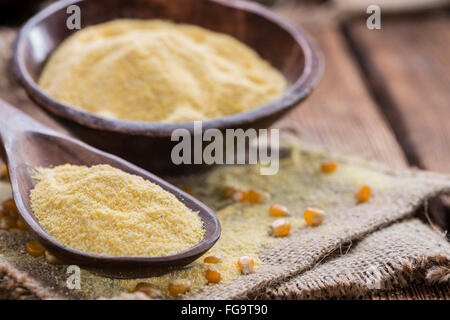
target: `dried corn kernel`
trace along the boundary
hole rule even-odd
[[[279,204],[275,204],[271,206],[269,210],[269,215],[275,217],[279,217],[288,215],[288,209],[284,206]]]
[[[44,255],[45,251],[45,249],[39,242],[35,241],[31,241],[26,244],[26,249],[28,253],[32,256],[37,257]]]
[[[332,173],[336,171],[338,166],[337,163],[333,162],[322,163],[321,168],[322,172],[327,173]]]
[[[0,179],[8,180],[8,173],[7,168],[5,164],[1,164],[0,171]]]
[[[361,188],[356,195],[356,199],[360,202],[366,202],[370,199],[371,193],[371,189],[369,186],[365,185],[361,187]]]
[[[139,282],[134,289],[134,292],[141,292],[151,298],[163,298],[164,296],[161,290],[159,289],[155,286],[151,284],[143,282]]]
[[[219,272],[212,270],[206,270],[205,273],[205,278],[207,279],[208,283],[216,283],[220,282],[221,278],[221,276]]]
[[[9,198],[2,203],[3,212],[5,216],[12,216],[16,217],[18,214],[18,213],[14,200],[11,198]]]
[[[276,237],[282,237],[287,236],[290,232],[291,226],[289,221],[285,219],[276,219],[270,226],[268,231],[269,235]]]
[[[248,191],[245,197],[245,199],[251,203],[262,203],[266,201],[270,198],[270,195],[268,193],[258,190],[257,190],[252,189]]]
[[[3,215],[0,219],[0,229],[9,230],[13,229],[17,227],[17,220],[16,218],[11,216]]]
[[[183,189],[181,190],[190,195],[193,195],[193,189],[191,187],[187,186],[184,187],[180,189]]]
[[[240,189],[236,189],[233,193],[232,195],[232,199],[236,202],[242,202],[246,201],[247,194],[246,191]]]
[[[254,272],[254,260],[251,258],[247,256],[243,256],[238,259],[238,265],[241,273],[244,274],[249,274]]]
[[[214,263],[212,264],[220,263],[222,260],[220,258],[213,256],[209,256],[204,259],[205,264],[206,263]]]
[[[18,217],[16,223],[17,228],[22,231],[28,231],[28,228],[24,221],[21,217]]]
[[[325,215],[324,211],[316,208],[307,208],[304,212],[304,218],[306,223],[311,226],[315,226],[319,225],[323,222]]]
[[[190,289],[191,285],[190,281],[188,280],[183,279],[179,279],[170,283],[168,287],[168,290],[171,295],[176,296],[180,294],[184,294],[185,293]]]
[[[56,257],[48,251],[46,249],[45,254],[45,258],[48,263],[55,265],[62,265],[63,263],[60,259]]]
[[[226,198],[231,198],[236,190],[236,188],[232,187],[226,187],[224,191],[224,194]]]

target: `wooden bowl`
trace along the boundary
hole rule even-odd
[[[153,172],[163,174],[174,174],[195,170],[199,165],[174,165],[170,157],[171,151],[176,142],[170,140],[173,129],[184,128],[193,134],[193,122],[179,123],[140,122],[107,119],[72,107],[56,100],[44,93],[37,84],[38,77],[49,56],[62,41],[76,31],[66,28],[67,7],[74,4],[80,7],[82,27],[120,18],[152,19],[156,18],[197,25],[233,36],[254,49],[265,59],[281,71],[289,83],[289,87],[279,99],[252,110],[224,117],[203,121],[203,130],[210,128],[217,128],[223,131],[228,128],[257,129],[268,127],[306,98],[317,83],[322,73],[323,64],[317,49],[304,33],[287,24],[271,12],[259,5],[250,2],[223,0],[88,0],[62,0],[51,5],[30,19],[21,29],[17,37],[14,50],[13,65],[15,73],[30,96],[41,106],[60,119],[75,136],[96,147],[119,156]]]

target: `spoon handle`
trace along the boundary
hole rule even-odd
[[[14,139],[18,134],[23,133],[28,131],[45,132],[50,132],[50,130],[23,112],[12,106],[0,98],[0,139],[5,147],[11,144]]]

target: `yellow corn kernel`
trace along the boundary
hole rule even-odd
[[[237,189],[233,192],[232,197],[232,199],[236,202],[242,202],[246,201],[247,193],[247,192],[241,189]]]
[[[356,195],[356,199],[361,203],[366,202],[370,199],[371,193],[371,189],[369,186],[365,185],[363,186],[362,186]]]
[[[191,284],[189,280],[181,279],[177,279],[169,284],[168,289],[169,293],[174,296],[178,296],[177,295],[186,293],[190,288],[191,286]]]
[[[311,226],[315,226],[319,225],[323,222],[325,215],[324,211],[320,209],[316,208],[307,208],[304,212],[304,218],[306,223]]]
[[[288,215],[289,213],[288,209],[284,206],[279,204],[275,204],[271,206],[269,210],[269,215],[275,217],[279,217]]]
[[[0,171],[0,179],[8,180],[9,179],[8,177],[8,173],[7,168],[5,164],[1,164]]]
[[[29,255],[30,254],[31,256],[38,257],[43,256],[45,252],[45,249],[39,242],[35,241],[31,241],[26,244],[26,249]]]
[[[213,256],[207,256],[209,257],[205,257],[204,261],[205,263],[209,263],[216,264],[221,262],[222,260],[220,258]]]
[[[236,190],[236,188],[232,187],[226,187],[224,190],[224,194],[226,198],[232,198],[233,195]]]
[[[8,200],[3,201],[2,205],[4,216],[6,216],[17,217],[18,213],[14,200],[12,198],[6,199]]]
[[[191,187],[187,186],[186,186],[182,188],[181,187],[182,191],[183,191],[190,195],[193,195],[193,189]]]
[[[17,219],[14,217],[6,215],[3,215],[0,219],[0,229],[9,230],[13,229],[17,227],[16,222],[17,224]]]
[[[251,258],[247,256],[243,256],[238,259],[238,265],[241,273],[244,274],[249,274],[254,272],[254,260]]]
[[[139,282],[134,289],[134,292],[141,292],[148,296],[148,297],[156,299],[165,297],[164,296],[162,292],[162,291],[155,286],[151,284],[143,282]]]
[[[16,223],[17,228],[22,231],[28,231],[28,228],[24,221],[21,217],[18,217]]]
[[[321,168],[322,172],[327,173],[332,173],[336,171],[338,166],[336,162],[326,162],[321,165]]]
[[[46,261],[50,264],[57,265],[62,265],[63,263],[60,259],[56,257],[52,254],[49,251],[45,250],[45,257]]]
[[[276,237],[282,237],[287,236],[290,232],[291,226],[289,221],[285,219],[277,219],[269,226],[269,230],[268,231],[269,235]]]
[[[270,195],[268,193],[258,190],[252,189],[248,191],[245,198],[248,201],[251,203],[262,203],[266,201],[270,198]]]
[[[220,282],[221,278],[221,276],[219,272],[213,270],[209,270],[209,269],[205,271],[205,277],[209,284],[210,283],[216,283]]]

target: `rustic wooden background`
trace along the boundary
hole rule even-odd
[[[326,64],[325,73],[317,89],[307,101],[283,121],[297,124],[304,139],[341,152],[366,156],[398,168],[409,166],[449,173],[450,169],[450,55],[450,20],[447,0],[417,0],[400,2],[414,4],[404,7],[392,6],[392,1],[342,0],[261,0],[273,10],[296,26],[304,29],[314,37],[322,50]],[[375,291],[365,299],[450,299],[450,284],[434,285],[417,284],[409,287],[386,291]],[[450,217],[450,199],[442,197],[431,202],[429,210],[433,221],[443,229],[448,230]],[[367,30],[365,9],[371,3],[380,3],[382,8],[381,30]],[[20,18],[0,19],[0,25],[19,24],[29,13],[22,10]]]
[[[448,9],[436,7],[437,1],[430,1],[431,8],[423,10],[406,10],[406,14],[397,8],[392,13],[381,11],[381,30],[370,30],[366,27],[365,0],[359,1],[360,5],[346,10],[345,3],[356,3],[348,0],[322,1],[279,0],[270,7],[296,26],[304,29],[314,37],[322,50],[326,65],[324,75],[317,89],[308,100],[285,120],[298,123],[304,138],[336,150],[366,156],[399,168],[409,166],[449,173],[450,168],[450,22]],[[390,291],[374,292],[365,298],[370,299],[450,299],[450,285],[417,285]],[[432,201],[430,208],[431,219],[444,230],[448,230],[450,217],[450,200],[443,197]],[[370,1],[369,4],[386,1]]]

